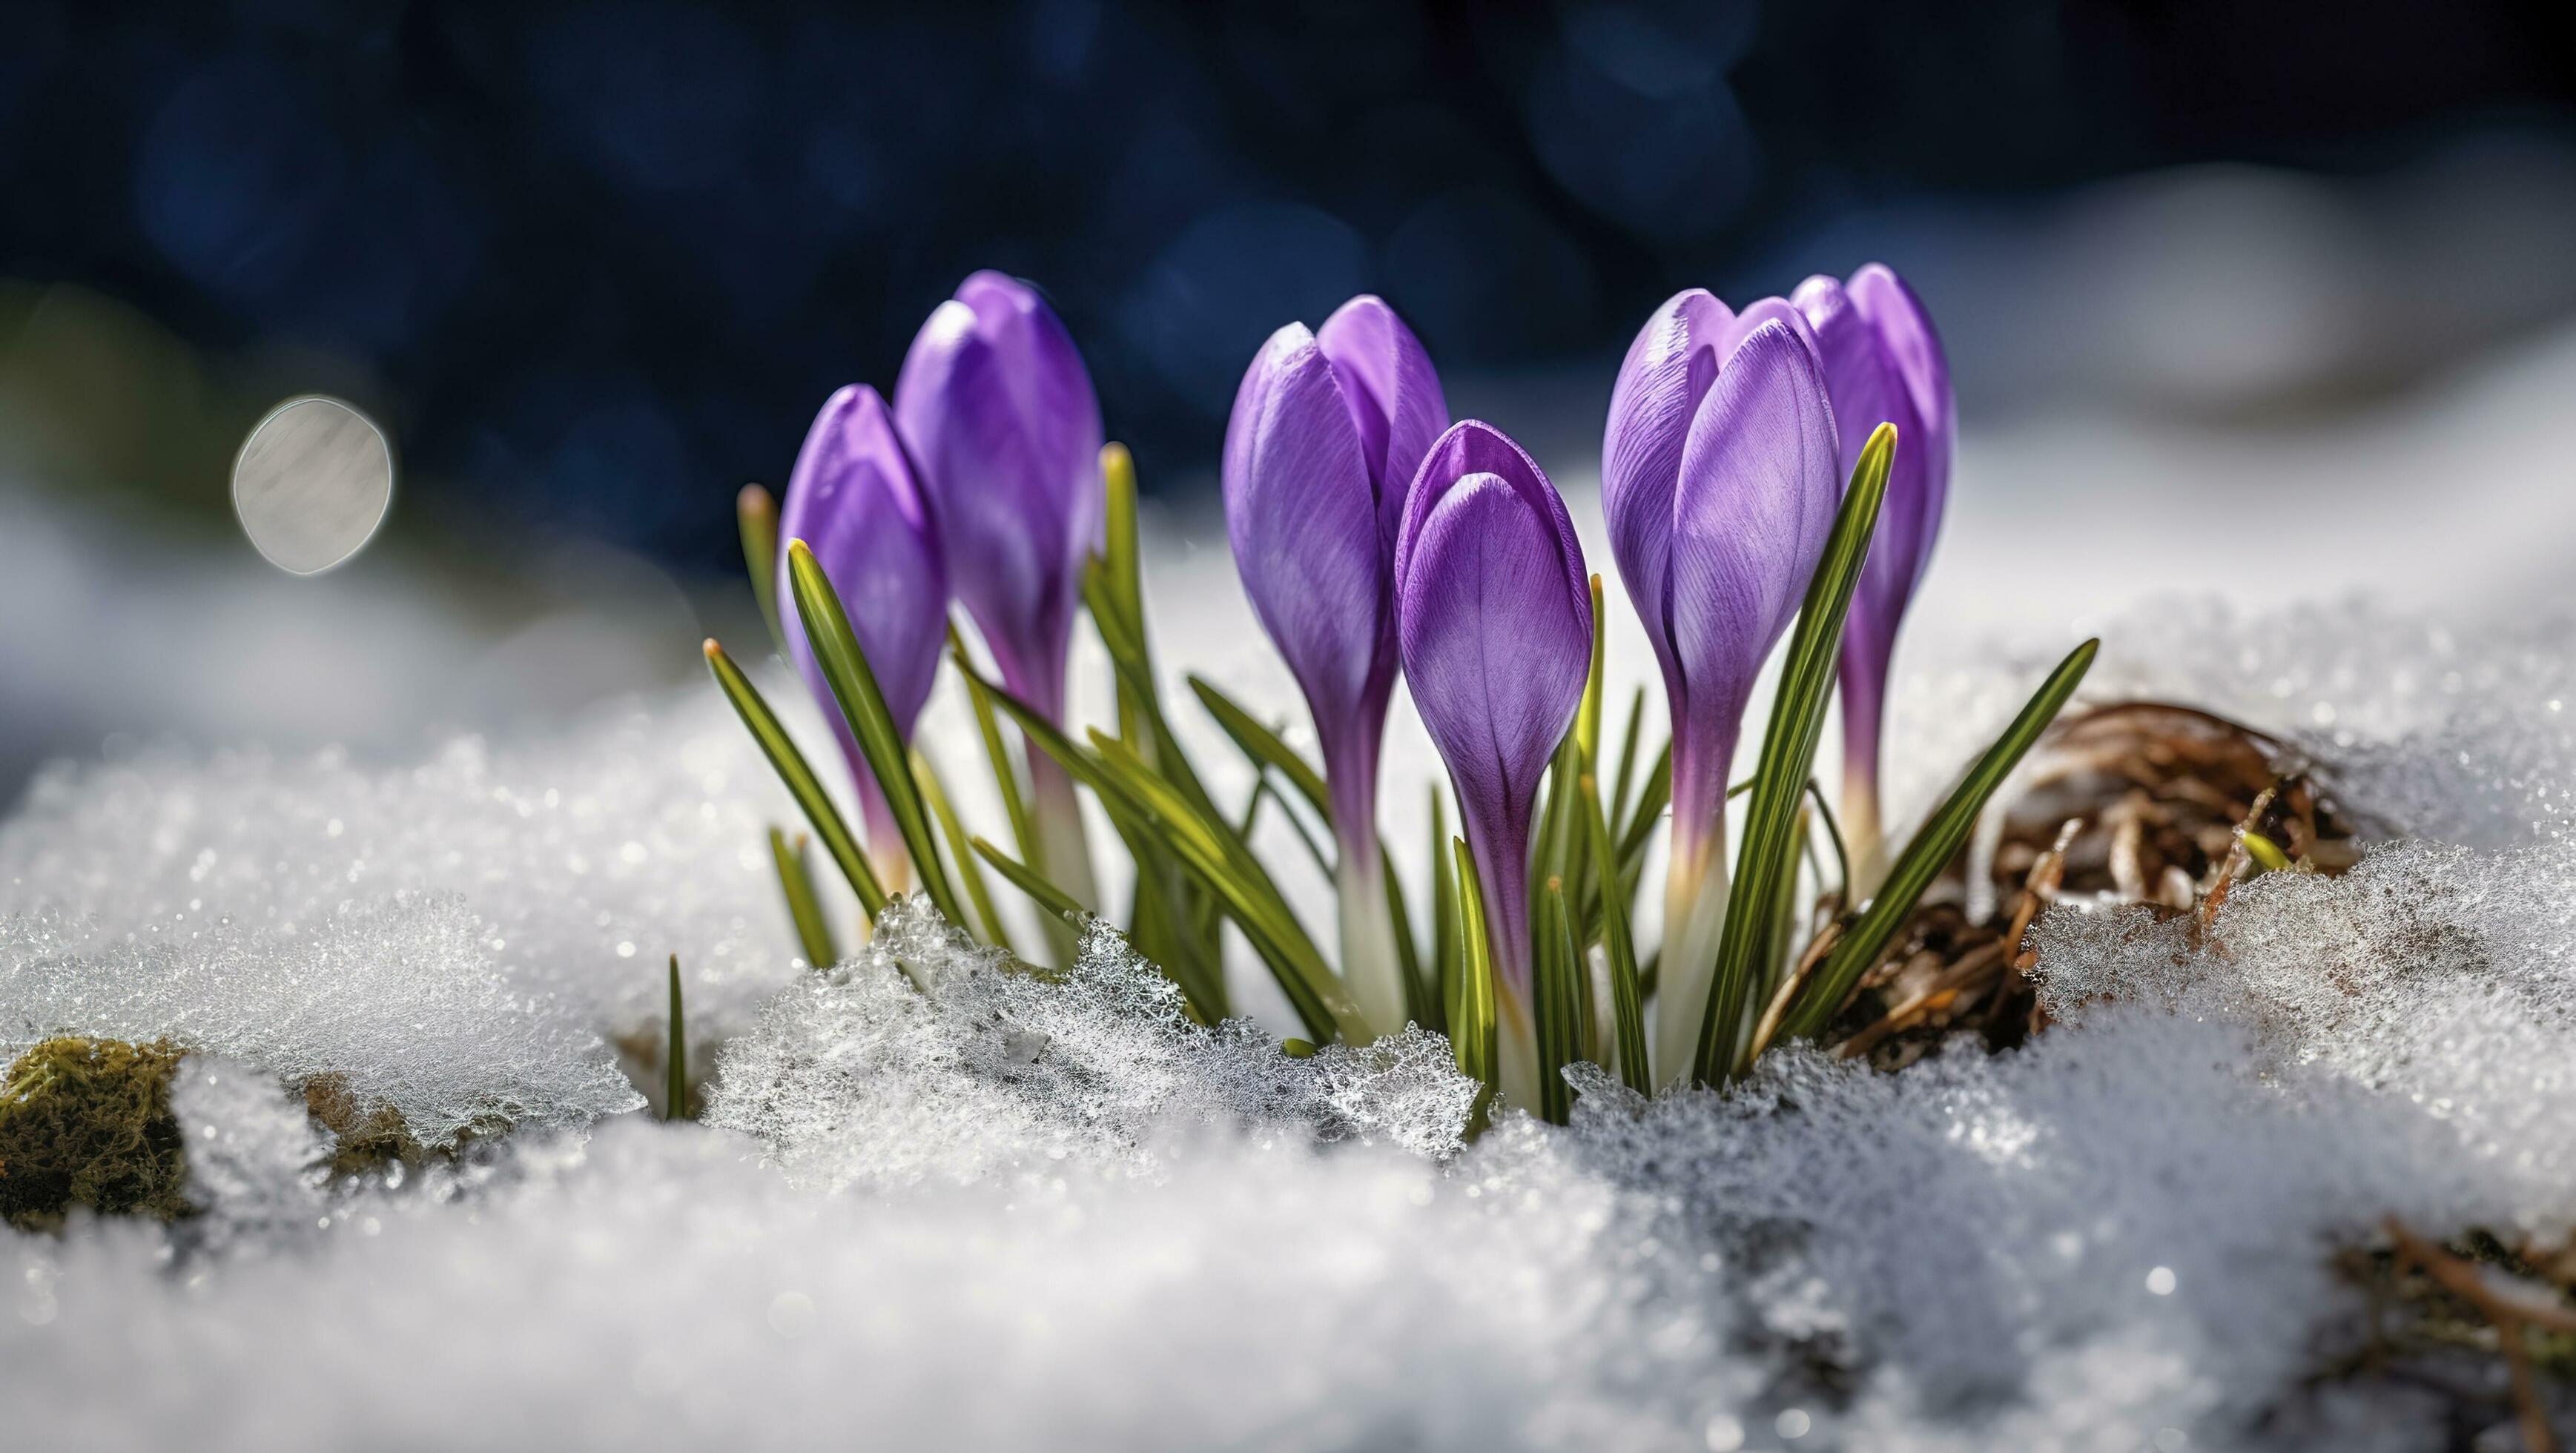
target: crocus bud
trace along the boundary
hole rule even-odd
[[[1035,290],[995,271],[975,272],[926,320],[907,354],[894,391],[894,415],[923,472],[952,584],[982,633],[1007,690],[1051,720],[1062,720],[1067,657],[1085,559],[1104,544],[1103,430],[1092,385],[1065,326]],[[1081,817],[1071,784],[1053,760],[1032,749],[1026,762],[1043,870],[1056,886],[1087,907],[1096,901]]]
[[[1413,700],[1448,769],[1481,885],[1496,980],[1508,1090],[1522,1103],[1535,1105],[1535,1052],[1529,1006],[1531,950],[1527,910],[1529,837],[1536,790],[1583,694],[1593,634],[1588,575],[1566,507],[1544,474],[1518,445],[1490,425],[1470,420],[1455,424],[1432,446],[1410,488],[1395,559],[1399,648]]]
[[[780,538],[805,541],[839,596],[896,725],[907,739],[932,687],[942,647],[948,602],[948,579],[917,471],[882,398],[870,386],[854,385],[832,394],[810,429],[790,477],[780,520]],[[882,871],[898,869],[903,860],[898,828],[815,659],[783,569],[775,582],[778,618],[789,656],[822,706],[856,782],[869,851]]]
[[[1034,289],[1002,274],[984,270],[971,276],[924,323],[905,358],[894,392],[893,415],[919,464],[938,525],[949,577],[985,639],[1008,690],[1051,718],[1061,718],[1066,660],[1083,562],[1100,544],[1105,506],[1099,456],[1103,441],[1099,409],[1089,377],[1062,322]]]
[[[1339,850],[1343,969],[1367,1021],[1383,1031],[1403,1024],[1403,988],[1376,850],[1375,801],[1382,728],[1398,666],[1393,559],[1408,486],[1448,417],[1439,381],[1426,353],[1395,313],[1376,297],[1362,296],[1345,303],[1316,334],[1294,322],[1275,333],[1252,362],[1239,390],[1225,440],[1222,480],[1229,541],[1257,616],[1289,666],[1307,700],[1325,765]]]
[[[1873,262],[1842,283],[1825,276],[1810,277],[1793,296],[1814,331],[1842,431],[1841,471],[1848,474],[1870,434],[1880,422],[1894,423],[1899,440],[1880,517],[1844,629],[1840,670],[1845,770],[1842,825],[1853,851],[1856,892],[1873,892],[1885,865],[1878,784],[1886,680],[1897,630],[1929,561],[1946,498],[1956,429],[1955,406],[1943,350],[1922,305],[1893,271]]]
[[[1830,529],[1839,491],[1835,418],[1814,340],[1801,316],[1782,299],[1763,299],[1737,315],[1709,293],[1694,288],[1667,301],[1636,336],[1614,386],[1604,443],[1603,504],[1614,555],[1665,676],[1673,734],[1673,829],[1656,1044],[1657,1078],[1667,1084],[1687,1074],[1704,1010],[1726,896],[1723,818],[1726,779],[1756,676],[1799,605]]]

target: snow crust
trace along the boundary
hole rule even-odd
[[[405,1181],[323,1185],[312,1132],[271,1076],[323,1031],[223,1029],[229,1062],[191,1061],[176,1093],[208,1215],[173,1230],[82,1221],[65,1235],[0,1238],[0,1389],[31,1443],[615,1445],[856,1437],[893,1447],[2416,1448],[2450,1436],[2428,1390],[2308,1377],[2361,1335],[2363,1304],[2329,1264],[2391,1214],[2441,1235],[2472,1225],[2550,1232],[2576,1218],[2576,852],[2565,630],[2549,621],[2468,632],[2358,612],[2246,619],[2185,605],[2113,625],[2093,697],[2159,693],[2233,713],[2330,763],[2335,790],[2398,836],[2339,882],[2277,873],[2240,886],[2205,935],[2119,913],[2052,909],[2039,923],[2042,987],[2061,1022],[2017,1053],[1943,1052],[1891,1077],[1804,1051],[1777,1057],[1745,1090],[1640,1103],[1593,1077],[1569,1133],[1511,1117],[1462,1150],[1463,1091],[1428,1039],[1295,1061],[1265,1032],[1188,1024],[1167,984],[1103,931],[1061,982],[1004,970],[907,905],[866,953],[823,975],[792,969],[758,853],[755,761],[709,739],[701,703],[660,705],[552,742],[455,749],[412,772],[176,757],[55,775],[0,836],[10,935],[0,1024],[214,976],[304,986],[376,958],[495,987],[454,1021],[492,1034],[475,1075],[416,1087],[426,1104],[562,1072],[547,1034],[622,1033],[649,1012],[662,931],[718,938],[706,996],[727,1027],[704,1126],[627,1116],[529,1129]],[[1918,665],[1897,698],[1896,802],[1919,804],[2063,647],[2044,641]],[[594,859],[611,832],[651,833],[644,863]],[[333,817],[368,843],[355,892]]]
[[[336,1075],[360,1108],[390,1107],[424,1145],[447,1145],[470,1128],[582,1123],[643,1104],[619,1072],[602,1040],[543,995],[522,995],[484,957],[481,924],[453,894],[348,902],[289,937],[262,934],[219,916],[209,923],[148,923],[125,940],[83,950],[84,927],[42,912],[0,919],[0,1057],[59,1033],[147,1042],[166,1037],[186,1048],[239,1060],[293,1086]]]
[[[1084,931],[1076,964],[1055,980],[1012,969],[998,950],[979,950],[920,900],[892,903],[863,953],[826,974],[809,976],[771,1001],[750,1033],[725,1048],[706,1122],[761,1137],[798,1182],[826,1187],[900,1185],[932,1176],[962,1182],[1070,1160],[1141,1173],[1153,1168],[1152,1140],[1174,1126],[1238,1126],[1276,1137],[1300,1127],[1319,1141],[1382,1141],[1436,1160],[1457,1152],[1476,1090],[1455,1071],[1447,1041],[1413,1027],[1363,1048],[1329,1045],[1307,1058],[1291,1058],[1255,1026],[1238,1019],[1208,1030],[1188,1021],[1178,989],[1132,951],[1118,932],[1095,920]]]
[[[382,767],[334,750],[284,757],[254,747],[202,755],[160,745],[107,764],[48,769],[0,832],[0,911],[48,910],[63,920],[53,931],[71,940],[114,944],[148,927],[181,937],[221,920],[261,940],[289,945],[323,929],[350,904],[385,906],[405,894],[459,897],[476,920],[480,950],[520,990],[547,995],[602,1032],[617,1033],[651,1022],[665,998],[665,956],[681,953],[693,1017],[711,1031],[735,1027],[793,973],[793,937],[781,910],[764,828],[796,821],[793,808],[730,711],[710,688],[607,710],[561,734],[518,741],[457,737],[415,765]]]

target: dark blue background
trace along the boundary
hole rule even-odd
[[[1001,6],[722,6],[663,0],[449,7],[345,0],[127,7],[19,2],[0,25],[0,276],[82,285],[136,305],[214,358],[280,345],[353,361],[403,442],[416,507],[445,520],[596,535],[694,571],[733,566],[727,500],[743,479],[780,480],[812,409],[842,382],[890,379],[919,318],[977,265],[1028,275],[1055,296],[1095,371],[1111,433],[1134,444],[1149,486],[1206,469],[1240,368],[1269,329],[1366,289],[1388,294],[1451,370],[1502,370],[1615,354],[1638,316],[1680,284],[1724,281],[1766,249],[1857,205],[1925,194],[2006,196],[2175,161],[2237,157],[2328,169],[2369,167],[2456,126],[2561,115],[2571,98],[2570,6],[2453,0],[2245,3],[1651,3],[1500,7],[1371,0],[1306,7],[1053,0]]]

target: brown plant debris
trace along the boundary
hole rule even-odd
[[[2576,1383],[2576,1252],[2527,1240],[2509,1244],[2484,1231],[2472,1231],[2443,1244],[2392,1218],[2383,1223],[2384,1243],[2347,1249],[2335,1261],[2340,1274],[2363,1291],[2369,1308],[2356,1346],[2330,1357],[2311,1382],[2326,1383],[2363,1379],[2407,1383],[2436,1392],[2451,1406],[2458,1444],[2466,1447],[2487,1427],[2509,1417],[2528,1453],[2554,1453],[2559,1447],[2548,1385]],[[2507,1376],[2500,1391],[2490,1379],[2495,1358],[2502,1358]],[[2568,1405],[2563,1393],[2555,1398],[2562,1419]]]
[[[2214,911],[2232,883],[2261,869],[2245,838],[2254,833],[2294,870],[2339,874],[2359,858],[2355,826],[2286,743],[2203,710],[2165,703],[2133,701],[2100,706],[2066,718],[2047,734],[1989,812],[1978,836],[1991,844],[1991,858],[1982,858],[1975,838],[1933,885],[1883,960],[1864,975],[1824,1038],[1841,1053],[1892,1070],[1910,1063],[1956,1032],[1975,1032],[1991,1051],[2011,1047],[2045,1025],[2028,974],[2033,961],[2023,936],[2040,909],[2058,898],[2145,905],[2161,915]],[[1971,875],[1982,871],[1988,895],[1970,894]],[[1978,916],[1973,896],[1988,896],[1993,911]]]

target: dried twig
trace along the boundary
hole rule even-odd
[[[2527,1453],[2555,1453],[2559,1445],[2550,1427],[2531,1362],[2527,1333],[2532,1328],[2576,1333],[2576,1314],[2544,1293],[2502,1277],[2412,1232],[2392,1215],[2384,1224],[2399,1263],[2412,1265],[2452,1295],[2473,1307],[2495,1328],[2499,1350],[2506,1360],[2518,1423]]]

